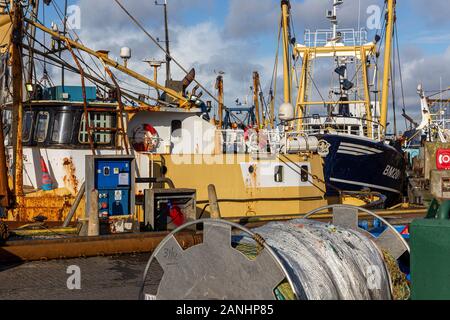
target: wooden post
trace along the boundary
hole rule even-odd
[[[210,215],[212,219],[220,219],[221,217],[217,196],[215,185],[211,184],[209,185],[208,186],[208,194],[210,209]]]
[[[14,140],[14,163],[15,167],[14,184],[14,191],[16,204],[19,209],[19,220],[26,220],[21,215],[21,208],[23,205],[23,199],[24,195],[23,190],[23,138],[22,129],[23,125],[22,121],[23,117],[23,82],[22,73],[23,69],[22,56],[22,48],[21,48],[23,33],[23,20],[21,7],[18,1],[14,1],[14,6],[12,36],[11,42],[12,44],[11,52],[12,60],[12,83],[13,87],[12,91],[13,97],[13,126],[15,135]]]
[[[100,232],[99,224],[98,203],[98,198],[99,194],[97,190],[92,190],[88,210],[89,210],[88,223],[88,236],[98,236]]]

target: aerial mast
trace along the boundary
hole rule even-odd
[[[384,131],[384,135],[386,135],[387,129],[388,99],[389,101],[389,87],[391,66],[392,44],[394,21],[395,23],[395,6],[396,0],[387,0],[387,17],[386,40],[385,48],[384,65],[384,69],[382,89],[382,99],[381,106],[380,123]]]
[[[215,88],[217,89],[218,95],[218,102],[219,100],[218,107],[218,118],[219,123],[218,126],[221,130],[222,129],[223,123],[223,119],[224,99],[223,80],[223,75],[221,74],[218,75],[220,76],[217,76]]]
[[[289,0],[281,0],[282,12],[282,18],[283,40],[283,48],[284,52],[283,57],[283,64],[284,74],[283,72],[284,80],[284,103],[291,104],[291,78],[290,55],[290,51],[289,47],[290,43],[289,26],[290,4]]]
[[[34,59],[34,55],[33,50],[29,50],[28,67],[27,65],[28,72],[27,79],[27,83],[33,83],[33,75],[34,65],[33,61]],[[34,2],[30,2],[32,6],[31,19],[37,21],[38,17],[39,9],[39,0],[35,0]],[[31,36],[29,41],[30,45],[30,47],[34,48],[34,41],[36,34],[36,30],[35,26],[31,25],[30,28],[30,32]]]
[[[167,0],[164,0],[164,4],[159,4],[158,1],[155,1],[155,5],[162,5],[164,8],[164,14],[165,34],[165,38],[166,58],[166,81],[172,80],[171,79],[171,68],[170,64],[171,62],[170,47],[169,38],[168,19],[168,15]]]
[[[260,98],[259,94],[260,90],[260,79],[259,74],[256,70],[253,74],[253,97],[257,124],[258,128],[259,126],[264,123],[261,121],[260,110],[259,98]],[[261,105],[261,108],[263,108],[263,105]]]
[[[333,9],[330,16],[329,12],[328,15],[327,13],[329,19],[331,20],[332,26],[332,40],[337,40],[338,36],[338,31],[337,33],[338,28],[338,24],[337,13],[338,7],[343,4],[343,0],[333,0]]]

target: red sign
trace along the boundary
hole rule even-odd
[[[436,155],[436,165],[438,170],[450,170],[450,149],[438,149]]]

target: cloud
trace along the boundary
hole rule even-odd
[[[171,52],[174,58],[188,70],[192,67],[196,68],[197,78],[211,93],[215,94],[214,84],[216,76],[215,72],[224,71],[226,102],[230,104],[238,97],[246,95],[251,84],[252,71],[260,71],[263,75],[266,67],[257,61],[249,62],[249,58],[254,52],[251,42],[240,39],[226,38],[220,25],[208,18],[196,23],[188,23],[176,18],[194,10],[201,1],[184,1],[170,17]],[[165,55],[142,31],[138,29],[124,13],[111,1],[101,0],[95,3],[87,0],[80,0],[79,4],[81,8],[82,18],[82,29],[77,32],[85,45],[96,50],[103,49],[110,50],[110,56],[120,62],[119,52],[121,47],[126,46],[132,48],[132,58],[128,63],[130,68],[152,79],[152,71],[142,60],[148,58],[164,60]],[[143,4],[142,1],[133,0],[128,2],[123,2],[127,9],[138,19],[143,22],[145,28],[154,36],[163,33],[162,23],[155,24],[152,20],[159,18],[154,15],[155,7],[152,1]],[[117,77],[121,80],[124,87],[147,93],[146,86],[131,78],[114,71]],[[184,72],[172,63],[172,78],[179,80],[185,76]],[[66,83],[79,84],[79,75],[66,74]],[[159,82],[164,84],[165,78],[164,65],[159,74]],[[171,0],[170,4],[173,8],[182,1]],[[53,75],[55,79],[59,79],[58,70],[53,69]],[[92,62],[85,55],[85,60],[96,70]],[[205,93],[203,97],[209,100],[214,100]],[[209,6],[202,6],[203,10],[207,11]],[[67,56],[68,61],[72,62],[71,57]],[[98,21],[103,21],[100,28]],[[156,8],[160,14],[160,8]]]
[[[238,37],[249,38],[262,36],[273,35],[277,33],[281,14],[280,0],[230,0],[229,8],[225,22],[225,33],[231,37]],[[291,16],[296,30],[330,28],[330,22],[326,17],[326,11],[332,9],[332,1],[302,0],[304,1],[291,1]],[[339,23],[341,28],[356,28],[359,23],[360,27],[366,27],[366,22],[372,13],[366,11],[369,7],[375,5],[382,9],[384,2],[383,0],[347,0],[338,10]]]
[[[211,22],[207,22],[189,27],[177,27],[175,30],[174,44],[172,48],[175,57],[178,57],[180,63],[185,66],[195,67],[197,74],[197,79],[207,87],[213,93],[216,75],[220,71],[225,72],[224,79],[225,102],[230,105],[237,97],[241,98],[246,95],[251,84],[252,74],[253,71],[258,71],[265,77],[269,69],[265,67],[263,62],[257,60],[249,59],[252,53],[252,46],[244,41],[237,39],[225,39],[221,28],[217,25]],[[174,78],[182,78],[184,75],[179,69],[175,68]]]
[[[230,37],[247,37],[258,36],[266,33],[267,32],[277,32],[278,23],[280,16],[280,8],[279,1],[269,0],[248,0],[244,1],[240,0],[230,0],[229,8],[225,22],[225,34]]]
[[[407,58],[403,65],[404,84],[408,89],[408,93],[410,94],[416,90],[418,84],[423,83],[425,90],[439,90],[441,81],[446,89],[450,84],[450,45],[444,52],[431,55],[424,55],[426,54],[419,55],[416,53],[414,57]]]
[[[430,1],[416,0],[410,0],[410,4],[415,12],[420,16],[416,19],[426,22],[427,26],[438,28],[447,26],[450,24],[449,15],[449,0],[434,0]]]
[[[214,88],[216,72],[224,71],[225,100],[228,105],[233,106],[236,97],[243,101],[245,96],[249,96],[252,83],[252,71],[259,71],[266,96],[271,82],[280,12],[280,2],[276,0],[229,0],[220,13],[213,16],[208,16],[209,9],[218,7],[218,1],[190,0],[171,0],[169,14],[172,55],[187,69],[195,66],[197,73],[197,79],[210,91],[215,94]],[[79,33],[85,44],[95,49],[111,49],[111,56],[118,58],[120,47],[125,46],[132,48],[133,56],[129,64],[131,68],[151,78],[153,77],[151,69],[141,61],[146,58],[164,59],[164,55],[129,19],[112,0],[80,0],[82,15],[82,29]],[[401,47],[401,54],[404,85],[408,112],[417,114],[419,102],[416,92],[417,84],[421,82],[430,90],[438,89],[441,76],[444,87],[450,85],[450,49],[431,54],[420,49],[419,44],[410,41],[407,46]],[[325,17],[325,11],[331,7],[331,1],[303,0],[292,2],[292,14],[297,40],[302,41],[303,29],[330,28],[330,23]],[[122,2],[133,15],[142,22],[147,30],[156,37],[163,35],[162,8],[154,6],[153,1],[128,0]],[[359,26],[364,27],[369,16],[366,9],[371,5],[384,6],[384,0],[360,0],[346,0],[338,15],[342,27]],[[326,99],[332,71],[325,68],[315,72],[315,82]],[[430,43],[448,43],[448,35],[443,31],[428,37],[425,28],[419,36]],[[126,81],[128,87],[144,93],[148,92],[146,86],[126,76],[121,76],[121,80]],[[427,3],[427,9],[441,11],[448,15],[449,9],[441,5],[447,1],[434,0]],[[282,62],[280,58],[278,72],[277,103],[282,103]],[[415,31],[401,29],[400,40],[418,35]],[[173,64],[173,79],[181,79],[185,74]],[[402,105],[399,82],[397,79],[397,107]],[[423,1],[412,0],[410,5],[423,10]],[[79,82],[79,75],[68,76],[68,81]],[[161,69],[159,79],[163,83],[165,71]],[[211,100],[205,94],[203,98]],[[411,19],[419,18],[411,15]],[[72,62],[69,55],[67,61]]]

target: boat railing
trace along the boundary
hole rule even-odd
[[[250,128],[251,129],[229,129],[219,130],[221,139],[222,152],[226,154],[251,154],[266,155],[268,156],[277,154],[281,147],[283,133],[277,130],[258,130]]]
[[[367,43],[368,34],[366,29],[362,28],[358,31],[354,29],[338,29],[337,32],[339,40],[338,42],[343,44],[347,46],[359,46]],[[305,46],[310,47],[319,47],[324,46],[328,43],[333,40],[333,31],[329,29],[320,29],[313,31],[306,29],[304,35],[304,42]]]
[[[308,135],[327,134],[329,133],[334,134],[342,134],[364,136],[376,140],[380,140],[382,136],[382,125],[377,121],[372,121],[365,118],[357,117],[336,116],[332,117],[322,117],[315,115],[317,116],[311,116],[303,117],[296,120],[302,120],[302,129],[298,131]],[[370,131],[369,128],[373,129],[369,136]]]
[[[286,134],[291,135],[306,136],[329,134],[341,134],[365,137],[375,140],[381,140],[383,131],[381,124],[376,121],[371,121],[364,118],[339,116],[326,119],[314,116],[302,117],[302,129],[288,132],[288,133],[278,130],[266,130],[268,129],[257,130],[252,128],[248,129],[230,129],[218,130],[221,138],[220,143],[222,152],[228,154],[259,154],[274,155],[281,152]],[[368,127],[371,126],[372,130],[370,137]]]

